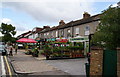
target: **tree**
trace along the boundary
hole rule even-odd
[[[10,41],[10,42],[14,41],[15,38],[13,36],[16,34],[15,27],[10,24],[9,25],[4,23],[2,23],[0,28],[0,32],[4,35],[2,39],[5,43],[6,42]]]
[[[101,21],[98,27],[97,31],[94,35],[92,41],[94,44],[104,47],[111,49],[117,49],[115,48],[120,47],[120,8],[118,7],[111,7],[111,5],[108,9],[103,11],[101,17],[100,16]]]

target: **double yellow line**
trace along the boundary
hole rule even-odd
[[[8,70],[10,77],[12,77],[12,73],[10,67],[10,66],[6,57],[7,56],[4,56],[5,60]]]

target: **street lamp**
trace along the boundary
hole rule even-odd
[[[89,49],[88,58],[88,62],[90,65],[90,59],[91,47],[91,42],[90,44],[91,39],[94,34],[89,34]]]

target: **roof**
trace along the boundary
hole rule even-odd
[[[69,27],[75,26],[88,23],[91,22],[100,20],[100,17],[98,17],[102,14],[99,14],[92,16],[88,18],[84,18],[79,20],[68,22],[70,23],[65,24],[65,26],[62,26],[58,29],[61,29]]]
[[[31,31],[27,31],[29,32],[26,32],[16,37],[26,36],[24,35],[26,35],[30,33],[31,33]]]
[[[43,30],[43,28],[36,27],[33,29],[37,29],[34,31],[31,32],[33,33],[38,33],[38,32]]]
[[[61,25],[60,24],[57,26],[51,27],[53,28],[47,28],[43,29],[38,33],[44,33],[50,31],[52,31],[58,29],[62,29],[74,26],[76,26],[88,23],[95,21],[101,20],[100,19],[100,15],[102,14],[99,14],[92,16],[88,18],[85,18],[74,21],[71,21],[65,24]]]
[[[48,32],[50,28],[46,28],[41,31],[38,33],[43,33]]]

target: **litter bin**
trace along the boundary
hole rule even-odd
[[[90,74],[90,64],[89,63],[85,63],[86,75],[86,77],[90,77],[89,72]]]

